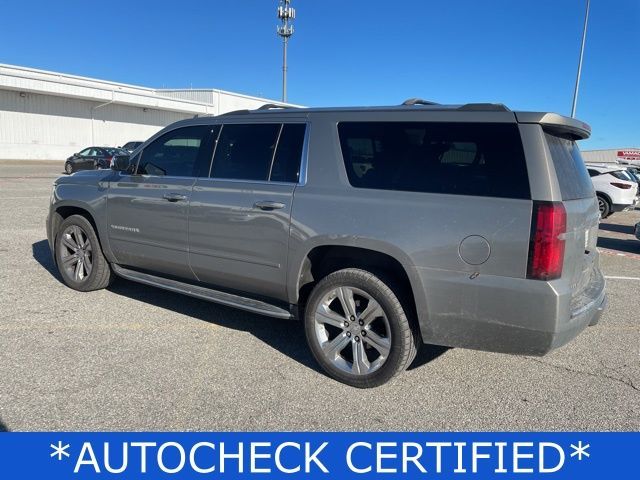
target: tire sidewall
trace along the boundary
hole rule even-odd
[[[65,165],[65,172],[68,174],[72,174],[73,172],[73,167],[70,162],[66,162]]]
[[[339,271],[326,277],[316,286],[311,294],[305,307],[304,320],[305,333],[308,344],[316,360],[331,376],[344,383],[361,388],[381,385],[393,377],[402,367],[401,363],[406,346],[403,340],[403,334],[402,323],[409,325],[407,318],[397,297],[390,287],[382,288],[374,282],[367,281],[360,275],[352,275],[344,271]],[[330,290],[342,286],[354,287],[364,291],[377,301],[387,316],[391,332],[391,347],[389,356],[383,365],[373,373],[365,375],[358,375],[350,374],[336,367],[325,358],[315,334],[315,312],[320,301]],[[369,272],[361,271],[372,279],[382,281]]]
[[[94,279],[97,274],[98,269],[99,257],[101,255],[100,244],[91,223],[84,217],[77,215],[72,215],[63,221],[60,226],[56,235],[55,244],[55,258],[58,270],[65,284],[74,289],[82,291],[90,290]],[[89,276],[84,280],[79,282],[69,277],[62,267],[62,260],[59,249],[62,236],[67,227],[73,225],[80,227],[85,233],[91,245],[92,251],[92,261],[93,267]]]

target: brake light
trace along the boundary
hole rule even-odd
[[[610,182],[611,185],[621,189],[628,189],[632,188],[632,185],[628,184],[621,183],[617,182]]]
[[[564,259],[565,241],[563,236],[566,232],[566,211],[562,203],[534,201],[533,208],[527,275],[528,279],[549,280],[559,278],[562,273]]]

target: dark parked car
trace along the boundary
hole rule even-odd
[[[133,152],[136,148],[143,144],[143,142],[141,141],[130,141],[123,145],[121,148],[129,152],[129,153]]]
[[[128,155],[128,152],[119,148],[107,147],[89,147],[79,152],[74,154],[65,161],[65,173],[70,174],[80,170],[93,170],[101,168],[103,169],[110,168],[112,159],[116,155]]]

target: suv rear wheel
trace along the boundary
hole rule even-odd
[[[83,291],[91,291],[105,288],[113,281],[113,274],[111,268],[103,254],[96,234],[90,222],[84,217],[80,215],[72,215],[62,222],[56,236],[55,247],[56,264],[65,284],[76,290]]]
[[[354,268],[337,271],[322,279],[314,288],[307,302],[304,317],[306,338],[314,357],[328,374],[339,381],[355,387],[364,388],[379,386],[406,369],[415,357],[417,350],[417,340],[399,298],[389,285],[370,272]]]

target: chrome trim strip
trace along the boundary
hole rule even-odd
[[[205,177],[201,177],[196,180],[201,181],[226,182],[231,183],[244,183],[248,184],[269,185],[290,185],[294,186],[299,184],[290,182],[271,181],[263,180],[229,179],[225,178]],[[196,185],[195,189],[204,185]]]
[[[281,136],[284,127],[284,123],[281,123],[273,152],[272,157],[269,168],[267,179],[270,181],[271,179],[272,171],[276,156]]]
[[[297,185],[302,186],[306,185],[307,181],[308,161],[308,157],[310,136],[311,124],[310,122],[306,122],[305,136],[303,144],[302,156],[299,177]]]

